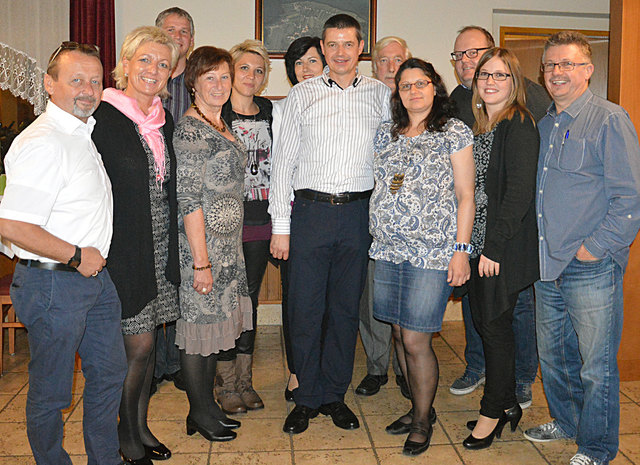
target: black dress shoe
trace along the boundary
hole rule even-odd
[[[317,417],[318,413],[318,409],[314,409],[301,405],[296,405],[286,418],[283,428],[284,433],[297,434],[301,433],[308,428],[309,419]]]
[[[400,420],[404,417],[412,418],[413,414],[413,407],[409,412],[402,417],[387,426],[384,430],[389,434],[396,435],[400,435],[410,433],[411,423],[405,423]],[[435,410],[436,409],[432,407],[430,411],[429,420],[431,425],[435,424],[437,420],[437,415]]]
[[[161,443],[157,446],[151,446],[143,445],[145,452],[145,457],[149,459],[156,460],[167,460],[171,457],[172,453],[164,444]]]
[[[230,429],[235,429],[240,427],[241,426],[241,422],[237,420],[229,418],[225,416],[223,417],[225,418],[216,418],[220,423],[223,427]]]
[[[360,395],[366,396],[370,396],[378,393],[382,385],[385,385],[388,381],[388,375],[373,375],[367,374],[362,380],[356,389],[355,392]]]
[[[331,416],[334,424],[340,428],[350,430],[359,428],[359,421],[355,415],[344,402],[338,401],[322,405],[319,410],[321,414]]]
[[[218,427],[210,430],[202,426],[190,417],[188,415],[186,422],[187,435],[192,435],[196,432],[200,433],[206,440],[221,442],[233,440],[237,437],[237,433],[228,428],[224,427],[221,423],[218,423]]]
[[[415,456],[420,454],[427,450],[429,446],[433,431],[433,427],[430,423],[427,428],[424,428],[423,425],[418,424],[411,426],[409,433],[417,433],[425,435],[425,441],[419,442],[407,439],[404,444],[403,450],[403,454],[410,456]]]
[[[153,465],[153,463],[146,455],[138,459],[134,459],[126,458],[122,452],[121,449],[119,452],[123,460],[124,465],[125,464],[136,465]]]
[[[463,446],[468,449],[477,450],[487,448],[491,446],[494,437],[500,438],[503,429],[506,424],[510,422],[511,431],[514,432],[522,416],[522,410],[518,403],[516,405],[502,414],[492,432],[484,438],[477,438],[470,434],[463,442]],[[472,422],[468,422],[467,427],[471,426]]]
[[[396,383],[399,387],[402,395],[406,398],[410,400],[411,400],[411,396],[409,388],[406,380],[404,376],[400,375],[396,375]]]

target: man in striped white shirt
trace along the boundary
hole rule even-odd
[[[283,430],[294,435],[307,429],[309,419],[320,413],[331,416],[335,425],[348,430],[360,427],[357,418],[344,402],[344,395],[351,380],[358,327],[359,300],[364,285],[370,239],[368,231],[368,203],[373,185],[373,140],[378,124],[390,117],[390,89],[380,82],[357,73],[358,58],[364,47],[359,23],[351,16],[340,13],[325,22],[321,45],[328,65],[321,76],[300,83],[291,90],[284,110],[279,143],[274,147],[270,206],[273,228],[271,251],[275,258],[290,259],[289,316],[294,365],[301,385],[294,392],[296,406],[286,419]],[[290,201],[291,187],[296,193],[292,209]]]

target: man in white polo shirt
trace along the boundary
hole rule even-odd
[[[70,405],[76,351],[80,354],[85,381],[83,429],[89,464],[112,465],[120,463],[117,429],[117,414],[127,366],[120,326],[120,301],[105,266],[112,235],[112,206],[111,185],[91,137],[95,121],[91,115],[100,102],[103,70],[96,46],[65,42],[51,56],[44,82],[50,99],[45,112],[16,138],[6,157],[7,187],[0,208],[0,234],[12,242],[12,248],[20,260],[16,266],[11,291],[12,300],[18,316],[27,328],[31,359],[29,366],[29,389],[26,408],[28,438],[37,464],[72,465],[69,456],[62,446],[63,431],[62,410]]]

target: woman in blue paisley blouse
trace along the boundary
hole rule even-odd
[[[374,317],[392,324],[394,345],[403,374],[408,381],[412,397],[412,409],[385,429],[390,434],[408,434],[403,451],[404,455],[417,455],[428,449],[436,416],[432,406],[438,383],[439,372],[437,359],[431,344],[433,332],[440,332],[447,301],[453,287],[461,285],[469,279],[470,269],[468,257],[474,216],[474,186],[475,168],[472,155],[472,133],[465,124],[453,117],[445,85],[430,63],[413,58],[401,65],[395,77],[396,88],[392,96],[392,121],[382,123],[374,140],[376,156],[374,162],[375,187],[370,203],[370,231],[374,239],[369,254],[376,262],[374,282]]]

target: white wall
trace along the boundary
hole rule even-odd
[[[457,30],[472,23],[491,30],[498,41],[500,26],[546,27],[608,30],[609,0],[576,0],[561,2],[554,0],[447,0],[378,0],[377,38],[395,34],[406,39],[414,56],[430,60],[442,76],[451,91],[456,84],[449,55],[452,50]],[[195,45],[213,45],[227,48],[248,38],[254,38],[255,0],[115,0],[116,10],[116,37],[118,50],[126,33],[140,25],[153,23],[158,12],[172,6],[179,6],[187,10],[194,18],[196,30]],[[264,95],[285,95],[289,90],[283,60],[274,60],[268,88]],[[370,62],[362,62],[359,70],[366,75],[371,73]]]

